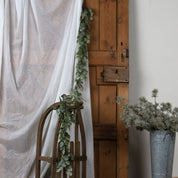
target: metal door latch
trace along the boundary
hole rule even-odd
[[[103,78],[104,78],[104,82],[120,83],[120,82],[122,83],[129,82],[129,72],[128,67],[124,67],[108,66],[104,66],[104,68],[103,72],[100,73]]]
[[[129,49],[127,48],[125,48],[123,53],[121,53],[121,58],[129,58]]]

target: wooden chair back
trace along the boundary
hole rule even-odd
[[[40,121],[38,128],[37,140],[36,157],[36,178],[40,178],[40,173],[41,161],[43,161],[47,162],[51,164],[51,178],[61,178],[61,177],[63,173],[63,178],[67,178],[67,175],[66,175],[64,170],[58,173],[57,172],[57,165],[60,159],[60,149],[59,145],[58,136],[61,124],[60,119],[61,118],[58,119],[55,131],[53,142],[52,156],[51,157],[43,156],[41,155],[42,145],[42,135],[45,122],[49,113],[53,111],[58,109],[60,105],[60,103],[59,102],[50,106],[43,114]],[[86,153],[86,141],[83,122],[81,113],[81,109],[83,109],[83,104],[78,102],[76,102],[75,106],[65,106],[72,109],[74,109],[73,108],[77,110],[76,114],[75,133],[74,133],[75,138],[74,142],[70,142],[70,148],[71,152],[74,156],[74,160],[71,163],[73,169],[72,170],[72,176],[69,177],[72,178],[86,178],[86,162],[87,158]],[[80,131],[81,138],[81,142],[80,144],[79,137],[79,129]],[[81,161],[82,162],[82,166],[80,168],[80,166]],[[79,149],[82,148],[82,150]]]

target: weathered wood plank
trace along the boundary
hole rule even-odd
[[[99,0],[88,0],[86,1],[87,7],[93,8],[92,9],[94,14],[93,19],[94,17],[93,21],[90,21],[90,43],[88,47],[89,50],[99,50],[99,37],[98,39],[99,35]]]
[[[102,178],[116,178],[116,142],[112,141],[100,141],[99,146],[99,177]]]
[[[100,86],[100,93],[99,104],[100,102],[99,111],[100,115],[99,120],[100,124],[115,124],[116,122],[116,86]]]
[[[101,74],[103,72],[104,66],[110,66],[119,67],[121,66],[128,67],[129,63],[129,58],[126,58],[126,53],[125,49],[128,48],[128,0],[87,0],[87,2],[90,7],[94,7],[94,13],[96,13],[94,22],[92,22],[93,28],[91,39],[91,44],[89,47],[89,63],[91,70],[90,76],[91,86],[91,91],[92,103],[92,107],[95,112],[93,116],[94,125],[95,153],[95,178],[103,178],[107,177],[112,178],[128,178],[128,132],[123,125],[123,123],[118,119],[119,117],[120,108],[116,104],[116,96],[120,94],[124,96],[128,96],[128,87],[124,88],[125,85],[114,83],[113,82],[109,83],[105,81]],[[115,79],[109,78],[110,81]],[[123,92],[126,88],[126,93]],[[100,103],[97,106],[96,103]],[[116,86],[120,86],[120,88]],[[112,147],[110,150],[110,146]]]
[[[96,67],[90,67],[90,83],[91,95],[92,111],[92,115],[93,123],[98,123],[99,119],[98,121],[99,118],[98,117],[99,112],[98,111],[98,103],[99,89],[97,85],[96,84]]]
[[[94,136],[95,140],[117,140],[117,128],[115,124],[94,124],[93,127]]]
[[[128,83],[129,79],[129,71],[127,67],[123,67],[109,66],[104,66],[103,74],[104,80],[104,82],[115,83]]]
[[[118,115],[117,113],[118,118],[117,125],[118,134],[117,143],[117,163],[118,165],[117,178],[128,178],[129,158],[129,153],[128,155],[129,150],[128,137],[128,129],[126,129],[123,123],[120,119],[120,115],[122,111],[121,107],[123,106],[119,105],[117,107],[118,111]],[[126,98],[128,102],[129,92],[129,85],[125,83],[121,83],[119,84],[118,85],[117,92],[118,96],[120,96]]]
[[[103,65],[117,65],[117,59],[116,52],[114,51],[89,51],[89,64],[90,66]]]
[[[97,85],[105,84],[104,81],[104,77],[103,79],[102,73],[104,69],[104,67],[102,66],[97,66]]]
[[[118,3],[117,12],[118,10],[117,23],[117,39],[118,37],[117,42],[118,46],[117,46],[119,54],[119,59],[118,64],[122,66],[128,66],[129,62],[129,59],[125,57],[122,57],[122,54],[125,53],[125,48],[129,48],[129,1],[127,0],[119,0]]]
[[[116,50],[116,0],[100,0],[100,50]]]

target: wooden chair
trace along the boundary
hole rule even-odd
[[[76,113],[75,134],[75,141],[70,143],[70,149],[73,155],[74,155],[74,159],[71,163],[73,170],[71,178],[86,178],[86,162],[87,158],[86,153],[86,141],[83,122],[82,120],[81,109],[83,109],[83,104],[78,102],[76,102],[75,106],[65,106],[69,109],[73,109],[74,107],[77,111]],[[61,178],[62,173],[64,178],[68,177],[67,176],[64,171],[57,173],[57,163],[59,162],[60,158],[60,150],[58,140],[58,135],[60,128],[61,123],[60,122],[60,117],[58,120],[55,131],[53,142],[52,157],[48,157],[44,156],[41,155],[42,145],[42,138],[43,128],[48,115],[51,111],[59,109],[60,103],[59,102],[50,106],[43,114],[40,121],[38,128],[37,142],[36,157],[36,178],[40,178],[40,171],[41,161],[45,161],[51,164],[51,178]],[[79,130],[80,130],[81,140],[81,144],[82,144],[80,147],[79,134]],[[82,163],[82,167],[80,168],[80,163],[81,161]],[[81,169],[82,173],[80,177],[80,169]],[[82,150],[80,150],[81,146],[82,146]],[[79,152],[82,151],[82,154]]]

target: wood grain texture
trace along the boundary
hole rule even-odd
[[[104,71],[103,75],[104,79],[104,82],[111,83],[128,83],[129,79],[129,71],[127,67],[123,67],[109,66],[104,66],[104,70],[102,71]]]
[[[116,0],[100,0],[100,50],[116,50]]]
[[[128,178],[129,160],[129,156],[128,151],[129,153],[128,135],[128,129],[126,129],[123,123],[120,119],[120,115],[122,111],[121,107],[123,106],[117,105],[118,109],[117,107],[118,112],[117,117],[118,115],[117,126],[118,133],[117,140],[117,166],[118,164],[117,177],[120,178]],[[119,83],[117,87],[117,95],[123,97],[125,97],[127,100],[128,102],[129,86],[129,85],[125,83]]]
[[[75,161],[75,174],[76,178],[79,178],[80,176],[80,162],[79,161]],[[79,157],[80,155],[80,142],[78,141],[74,144],[76,144],[76,149],[75,153],[76,157]]]
[[[99,85],[104,85],[102,86],[110,85],[108,86],[112,85],[115,85],[116,87],[116,82],[111,82],[107,83],[109,82],[104,82],[104,78],[102,73],[104,72],[104,67],[106,66],[97,66],[96,70],[97,68],[96,73],[97,71],[97,80],[96,78],[97,82],[96,80],[98,86]],[[108,65],[107,67],[109,67]]]
[[[100,65],[116,65],[117,63],[117,59],[116,52],[111,50],[109,51],[89,51],[89,65],[91,66],[95,65],[93,66]]]
[[[91,95],[92,107],[91,105],[92,109],[92,117],[93,123],[98,123],[99,121],[99,119],[98,114],[99,116],[98,107],[99,102],[98,99],[99,93],[99,89],[97,85],[96,84],[96,67],[90,67],[90,83]]]
[[[99,141],[98,140],[94,140],[94,162],[95,174],[95,178],[99,178]]]
[[[99,26],[99,0],[87,0],[86,3],[87,7],[93,8],[92,9],[94,14],[93,19],[94,17],[93,21],[90,21],[90,43],[88,47],[89,47],[89,50],[99,50],[100,41],[99,38],[99,34],[100,36],[99,31],[100,27]]]
[[[110,141],[100,141],[99,146],[99,156],[100,154],[99,159],[99,178],[115,178],[116,176],[116,142]]]
[[[96,140],[116,140],[117,138],[117,128],[115,124],[95,124],[93,128],[94,134],[95,141]]]
[[[53,143],[52,150],[52,155],[51,157],[41,156],[42,144],[42,135],[45,122],[47,119],[48,114],[54,110],[58,109],[60,105],[59,101],[58,103],[55,103],[52,105],[43,113],[39,123],[37,137],[36,159],[36,178],[40,178],[41,173],[40,172],[41,165],[41,161],[45,161],[51,163],[51,178],[55,178],[57,174],[57,177],[60,178],[62,173],[63,174],[63,178],[68,178],[64,169],[62,172],[56,173],[57,171],[57,165],[60,159],[60,144],[58,141],[59,132],[61,125],[60,117],[59,119],[58,119],[54,133]],[[82,109],[84,105],[80,102],[76,102],[75,105],[71,106],[65,106],[69,109],[73,108],[77,110],[76,116],[75,131],[75,153],[74,150],[74,144],[72,141],[70,144],[70,149],[74,156],[74,161],[70,161],[73,168],[73,176],[70,177],[80,178],[80,165],[82,162],[82,178],[86,178],[86,162],[87,158],[86,153],[86,142],[84,128],[82,117],[80,109]],[[79,134],[79,128],[80,126],[81,146],[79,140],[78,142]],[[82,157],[80,152],[80,151],[82,151]],[[82,150],[79,149],[82,148]]]
[[[115,124],[116,122],[116,86],[100,86],[100,96],[99,101],[100,105],[99,108],[100,116],[99,120],[101,124]]]
[[[123,66],[128,66],[129,64],[129,59],[124,57],[124,58],[121,57],[122,53],[124,53],[125,48],[129,48],[129,1],[127,0],[120,0],[118,1],[117,12],[118,12],[117,15],[118,16],[117,19],[117,42],[118,46],[117,47],[119,54],[118,59],[119,59],[118,63],[119,61],[118,65]]]
[[[104,79],[101,74],[103,72],[104,68],[103,66],[97,66],[96,70],[97,68],[97,75],[96,73],[97,77],[97,85],[101,85],[101,84],[105,85],[107,83],[104,83]]]
[[[109,82],[103,79],[102,73],[105,67],[129,67],[129,59],[126,55],[126,48],[128,48],[128,0],[87,0],[87,4],[94,8],[95,20],[91,24],[93,29],[91,29],[91,43],[89,46],[89,60],[90,72],[91,92],[92,110],[94,111],[93,115],[94,137],[95,175],[96,178],[128,178],[128,133],[123,124],[119,119],[120,109],[116,104],[116,96],[119,95],[128,97],[128,82],[125,86],[120,83]],[[114,76],[110,76],[107,80],[111,81],[115,80]]]
[[[118,83],[128,83],[129,81],[129,71],[128,67],[124,67],[110,66],[97,66],[96,70],[97,74],[96,81],[97,85],[107,85],[111,84],[114,85]]]
[[[118,33],[117,31],[118,35],[118,48],[123,48],[128,47],[129,44],[128,43],[129,26],[129,1],[127,0],[119,0],[118,3],[118,7],[117,5],[118,11],[117,9],[118,15],[117,19],[118,29],[117,27]]]

